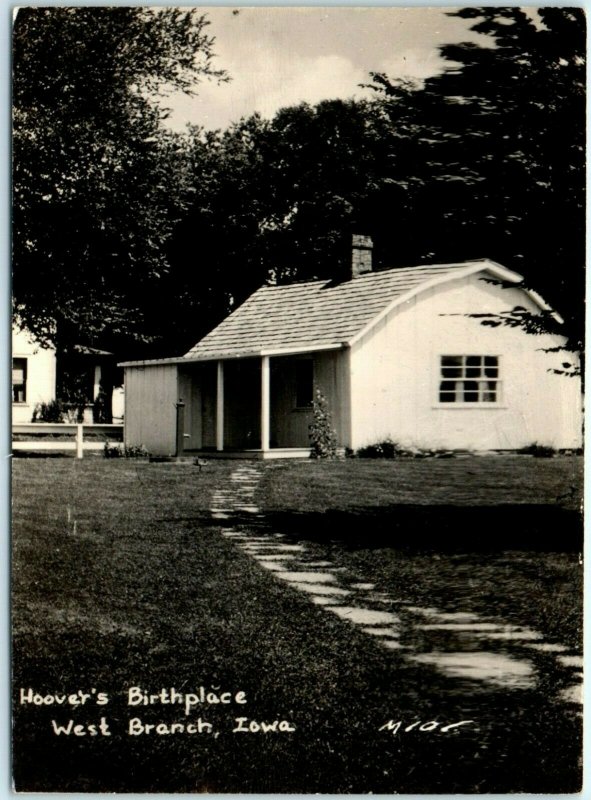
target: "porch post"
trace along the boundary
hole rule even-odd
[[[270,377],[269,356],[262,356],[261,366],[261,448],[263,452],[269,450],[270,430]]]
[[[101,387],[102,369],[100,363],[99,365],[95,365],[94,370],[93,393],[92,400],[93,404],[96,399]]]
[[[224,374],[223,361],[217,361],[217,382],[216,405],[216,451],[223,451],[224,447]]]

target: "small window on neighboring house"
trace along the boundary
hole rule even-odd
[[[12,363],[12,387],[13,403],[25,403],[26,401],[27,364],[27,358],[13,358]]]
[[[439,388],[439,403],[450,403],[473,404],[480,403],[496,403],[500,400],[499,357],[490,355],[447,355],[441,357],[441,372]]]
[[[305,360],[299,360],[295,362],[296,376],[296,408],[308,408],[312,406],[313,398],[313,362],[310,358]]]

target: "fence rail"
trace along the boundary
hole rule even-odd
[[[12,426],[13,439],[12,444],[13,450],[26,451],[62,451],[76,450],[76,458],[83,458],[84,450],[102,450],[106,441],[111,440],[122,441],[124,425],[118,424],[55,423],[19,423]],[[70,436],[70,439],[44,439],[40,437],[50,435]],[[85,439],[85,433],[102,436],[102,440],[92,439]],[[15,440],[14,436],[23,436],[33,437],[25,440]]]

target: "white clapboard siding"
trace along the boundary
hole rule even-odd
[[[56,399],[56,357],[54,349],[41,347],[27,331],[20,331],[13,327],[12,334],[12,359],[26,359],[26,400],[22,402],[12,403],[12,423],[26,423],[31,421],[35,407],[38,403],[48,403]]]

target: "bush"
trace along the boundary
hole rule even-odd
[[[517,451],[522,454],[531,455],[540,458],[552,458],[556,454],[556,450],[550,446],[543,445],[536,443],[534,443]]]
[[[309,426],[309,435],[311,446],[311,458],[318,459],[334,459],[337,455],[337,437],[332,425],[332,417],[325,397],[320,389],[316,389],[313,404],[313,421]]]
[[[381,442],[360,448],[356,451],[350,451],[350,457],[382,459],[397,459],[402,458],[406,459],[411,458],[415,459],[428,458],[451,458],[455,457],[455,452],[447,450],[439,450],[412,448],[408,449],[403,447],[388,438]]]
[[[397,458],[404,454],[404,451],[394,442],[389,438],[378,443],[359,448],[356,452],[356,456],[360,458],[389,458],[387,459]]]
[[[143,445],[131,446],[126,447],[120,444],[112,444],[106,441],[103,451],[104,458],[145,458],[149,457],[149,453]]]
[[[45,423],[64,423],[64,410],[61,403],[56,400],[54,400],[47,403],[39,403],[35,406],[32,417],[32,422]]]

